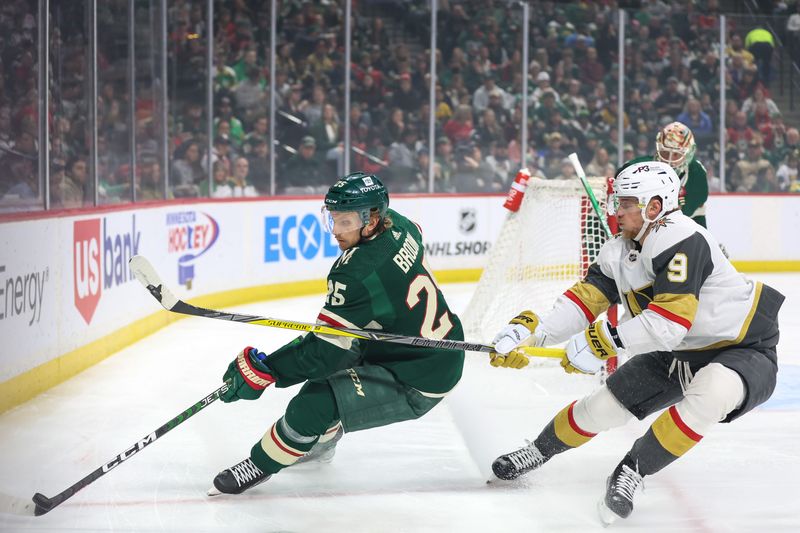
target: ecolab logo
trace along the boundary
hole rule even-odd
[[[92,219],[74,222],[74,257],[74,299],[76,308],[89,325],[104,289],[108,290],[133,279],[128,266],[129,258],[139,253],[140,232],[136,230],[136,216],[131,214],[131,226],[129,231],[113,232],[108,229],[108,219]]]
[[[217,240],[219,235],[219,224],[214,218],[207,214],[193,211],[182,211],[184,212],[168,213],[166,222],[168,229],[168,253],[182,253],[178,259],[178,279],[180,284],[190,286],[195,276],[195,260],[211,248]]]
[[[298,259],[298,255],[307,260],[315,259],[321,253],[323,257],[337,257],[340,252],[338,245],[332,235],[323,231],[321,222],[318,216],[313,214],[307,214],[300,219],[295,214],[284,218],[277,216],[265,216],[265,231],[264,262],[277,262],[283,260],[294,261]]]

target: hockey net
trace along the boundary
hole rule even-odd
[[[530,309],[539,314],[549,311],[557,297],[583,276],[606,240],[606,234],[579,180],[550,180],[530,178],[520,209],[509,214],[493,247],[474,294],[461,318],[467,339],[489,343],[497,332],[522,310]],[[588,178],[604,217],[607,195],[606,178]]]

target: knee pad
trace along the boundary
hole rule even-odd
[[[578,401],[573,408],[573,414],[575,422],[582,430],[592,433],[598,433],[612,428],[621,426],[628,422],[633,416],[613,395],[605,385]]]
[[[693,430],[702,435],[713,425],[724,419],[728,414],[743,403],[745,396],[745,384],[737,372],[718,363],[711,363],[698,371],[688,386],[683,399],[675,406],[684,422]]]
[[[284,418],[285,423],[296,433],[303,436],[316,437],[324,434],[339,419],[335,397],[331,388],[327,383],[308,383],[288,404]]]

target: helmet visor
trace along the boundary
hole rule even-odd
[[[621,196],[617,194],[612,194],[608,206],[614,211],[609,211],[609,215],[614,215],[621,209],[626,211],[633,209],[641,209],[645,207],[638,198],[630,196]]]
[[[364,224],[358,212],[354,211],[330,211],[327,206],[323,206],[321,210],[324,230],[329,233],[335,235],[357,230],[363,227]]]

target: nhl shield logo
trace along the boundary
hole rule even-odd
[[[468,234],[474,231],[476,226],[477,218],[477,214],[475,208],[465,208],[460,210],[459,226],[459,230],[464,234]]]

